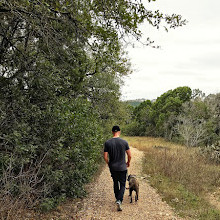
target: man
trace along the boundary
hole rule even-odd
[[[113,181],[115,198],[116,198],[117,209],[118,211],[122,211],[122,207],[121,207],[124,195],[125,189],[127,171],[127,167],[131,166],[130,165],[131,157],[131,152],[128,143],[124,140],[119,137],[121,132],[119,126],[113,126],[112,130],[113,138],[110,139],[105,142],[104,151],[104,158],[106,163],[108,164]],[[126,164],[125,156],[125,152],[127,154],[128,160]]]

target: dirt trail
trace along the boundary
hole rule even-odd
[[[123,212],[118,212],[116,207],[114,195],[113,190],[113,185],[111,177],[107,165],[103,170],[101,174],[97,179],[91,190],[88,197],[84,199],[84,203],[83,208],[79,211],[74,219],[87,220],[120,220],[174,220],[178,220],[183,219],[176,216],[173,211],[171,207],[169,207],[167,203],[163,202],[161,198],[157,193],[155,189],[150,186],[146,179],[139,178],[140,186],[140,192],[139,199],[137,203],[133,202],[131,205],[129,202],[128,190],[125,191],[124,199],[122,209],[123,207]],[[140,151],[134,148],[131,148],[132,156],[131,166],[128,170],[128,174],[135,174],[141,177],[141,172],[140,174],[142,164],[143,152]],[[128,186],[127,182],[126,184],[127,188]]]

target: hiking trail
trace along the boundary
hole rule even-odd
[[[113,190],[113,184],[109,170],[107,164],[100,175],[96,180],[91,186],[89,194],[83,201],[82,209],[79,210],[73,219],[76,220],[142,220],[177,220],[184,219],[179,217],[175,214],[173,210],[166,202],[162,201],[161,196],[157,193],[155,189],[150,186],[146,178],[142,178],[142,160],[144,153],[135,148],[131,148],[132,158],[130,167],[128,169],[128,174],[133,174],[137,175],[140,185],[139,199],[137,203],[136,203],[133,198],[134,203],[130,203],[129,190],[125,190],[123,205],[122,206],[123,210],[120,212],[117,211]],[[126,180],[126,187],[128,187],[128,183]],[[134,191],[133,193],[133,197],[134,199]]]

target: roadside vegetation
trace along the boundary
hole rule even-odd
[[[66,200],[85,196],[85,184],[89,182],[96,172],[102,157],[103,142],[109,137],[112,125],[119,124],[127,135],[149,135],[183,143],[190,147],[200,145],[204,146],[204,152],[215,161],[219,160],[219,147],[218,143],[220,130],[219,109],[220,95],[216,94],[205,97],[199,90],[193,91],[188,87],[181,87],[168,91],[153,101],[148,100],[135,107],[130,106],[120,100],[120,89],[124,77],[132,72],[126,50],[127,43],[141,40],[142,34],[139,28],[143,21],[157,29],[161,27],[167,30],[185,25],[186,21],[179,15],[175,14],[169,15],[147,9],[152,0],[148,0],[145,4],[138,0],[101,1],[97,0],[90,1],[48,0],[1,0],[0,5],[0,151],[0,219],[18,219],[19,210],[27,209],[45,212],[50,211]],[[156,47],[151,39],[147,38],[142,43]],[[214,173],[212,179],[213,186],[217,185]]]
[[[175,208],[179,215],[183,217],[189,217],[193,219],[204,220],[215,220],[220,219],[220,210],[215,206],[213,206],[213,201],[209,194],[215,194],[216,201],[220,200],[218,193],[220,185],[220,166],[215,163],[211,162],[209,158],[201,152],[199,148],[191,148],[173,143],[161,138],[143,137],[126,137],[126,139],[130,145],[145,152],[145,157],[143,161],[143,173],[148,175],[148,179],[151,185],[156,188],[164,200],[166,200],[168,204]]]
[[[127,135],[132,136],[145,136],[162,137],[168,140],[171,140],[186,145],[187,147],[208,146],[216,145],[220,139],[220,94],[211,94],[207,96],[201,91],[198,89],[193,90],[186,86],[184,87],[180,87],[166,92],[153,101],[149,100],[145,100],[133,109],[131,118],[124,129]]]
[[[147,9],[151,1],[144,4],[140,1],[123,0],[115,1],[83,0],[79,1],[59,0],[21,0],[1,0],[0,5],[0,130],[0,219],[19,219],[16,215],[20,209],[26,208],[44,211],[51,210],[59,204],[69,198],[78,198],[85,195],[84,185],[92,178],[100,161],[103,142],[109,135],[113,124],[123,124],[127,119],[127,107],[120,100],[120,87],[122,83],[122,77],[131,73],[130,63],[126,53],[126,47],[128,39],[137,41],[141,39],[142,34],[139,27],[144,21],[155,28],[164,27],[168,30],[186,24],[180,15],[169,15]],[[147,37],[142,43],[148,45],[154,43]]]

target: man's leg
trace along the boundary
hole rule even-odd
[[[114,171],[111,171],[111,176],[113,180],[113,184],[114,192],[116,200],[118,200],[119,188],[119,182],[118,175],[119,177],[118,172]]]
[[[120,171],[119,176],[119,180],[118,178],[120,185],[120,191],[119,189],[117,200],[120,200],[122,202],[123,200],[125,189],[126,182],[127,170],[125,171]]]

